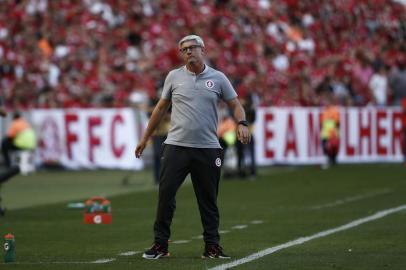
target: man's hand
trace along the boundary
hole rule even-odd
[[[243,125],[238,125],[237,128],[237,137],[240,142],[244,144],[248,144],[249,143],[251,139],[250,134],[248,127],[247,127]]]
[[[146,142],[143,140],[141,140],[141,141],[137,146],[135,150],[135,154],[136,158],[140,158],[146,146],[147,142]]]

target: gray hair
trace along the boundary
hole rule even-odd
[[[197,44],[203,47],[205,47],[203,39],[199,36],[195,35],[189,35],[184,37],[178,42],[179,49],[180,47],[181,49],[181,46],[184,42],[194,40],[198,43]]]

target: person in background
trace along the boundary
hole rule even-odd
[[[396,106],[399,106],[404,98],[406,98],[406,63],[405,65],[406,60],[400,59],[397,64],[397,69],[394,70],[389,78],[389,82],[390,88],[392,95],[392,104]]]
[[[373,99],[374,104],[378,106],[386,106],[387,102],[388,90],[388,84],[389,86],[388,79],[385,65],[380,65],[380,66],[376,68],[375,72],[372,76],[369,82],[369,87],[371,91]]]
[[[323,152],[327,158],[326,162],[322,166],[323,169],[326,169],[330,167],[330,165],[335,165],[337,161],[337,157],[339,148],[339,138],[340,116],[339,107],[334,104],[332,95],[328,98],[329,104],[323,109],[321,117],[321,137]]]
[[[2,152],[4,163],[7,168],[11,168],[11,160],[10,155],[12,151],[25,150],[31,150],[35,149],[36,145],[36,136],[34,131],[30,124],[25,120],[19,112],[15,112],[13,116],[13,120],[8,129],[6,136],[2,142]]]
[[[222,151],[223,155],[222,159],[223,161],[223,177],[228,178],[233,177],[235,173],[236,165],[234,161],[236,160],[236,154],[235,147],[237,139],[236,130],[237,127],[235,122],[231,115],[227,112],[221,117],[218,125],[217,134]]]
[[[164,142],[166,139],[170,126],[170,112],[168,111],[164,116],[160,123],[159,123],[152,136],[153,156],[153,166],[154,182],[157,186],[159,183],[159,175],[161,164],[161,158],[162,150]],[[160,99],[152,99],[151,102],[154,107],[155,107],[159,100]],[[151,112],[151,114],[153,109],[152,107]]]
[[[252,136],[250,142],[245,145],[238,141],[236,143],[237,154],[238,160],[238,173],[240,177],[244,178],[248,176],[254,178],[256,175],[256,171],[255,148],[255,143],[254,136]],[[253,130],[256,117],[256,107],[254,101],[254,94],[249,94],[246,99],[241,102],[246,113],[246,119],[248,123],[248,127],[250,131],[250,134],[253,134]],[[249,158],[250,162],[248,167],[245,163],[246,161],[246,154],[249,154]],[[249,171],[247,174],[247,166]]]
[[[227,115],[224,115],[220,121],[218,126],[217,133],[219,140],[219,142],[223,150],[224,154],[225,154],[228,149],[234,145],[237,139],[236,134],[236,124],[234,120],[231,116]]]
[[[10,168],[0,172],[0,192],[1,192],[2,184],[7,181],[11,178],[19,173],[20,171],[18,166],[16,166],[11,168]],[[1,97],[0,98],[0,116],[3,117],[7,116],[7,112],[5,108],[3,107],[3,103]],[[5,208],[2,207],[2,202],[1,193],[0,194],[0,216],[4,216],[5,214]]]

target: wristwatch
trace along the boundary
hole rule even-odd
[[[238,125],[242,125],[248,127],[248,122],[245,120],[241,120],[243,121],[239,121],[238,124]]]

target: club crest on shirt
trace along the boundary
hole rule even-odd
[[[222,166],[221,165],[221,159],[219,158],[218,157],[215,161],[215,165],[218,167]]]
[[[205,83],[206,87],[211,89],[212,88],[214,87],[214,82],[211,80],[207,80]]]

